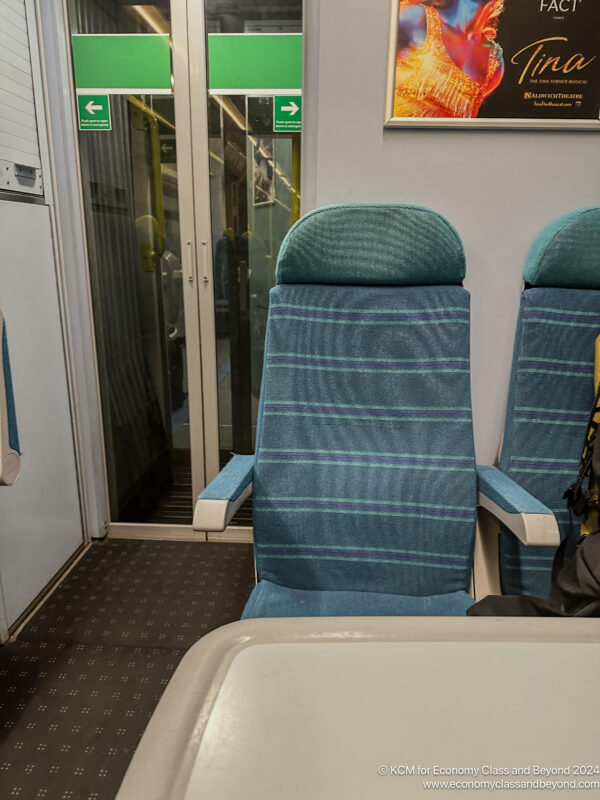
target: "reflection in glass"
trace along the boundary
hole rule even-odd
[[[209,95],[209,152],[215,304],[220,458],[223,465],[233,453],[251,453],[254,449],[266,327],[269,292],[275,282],[275,267],[280,246],[287,231],[300,215],[300,134],[273,132],[273,96]],[[302,4],[300,0],[251,0],[226,7],[218,0],[206,0],[205,7],[207,33],[299,33],[302,25]],[[248,515],[243,515],[233,522],[249,523]]]
[[[111,511],[112,522],[190,523],[192,510],[189,427],[178,203],[174,101],[172,96],[111,95],[110,99],[112,123],[111,131],[80,131],[79,136],[83,191]],[[72,33],[168,33],[171,27],[169,2],[133,6],[120,0],[73,0],[68,4]]]
[[[230,452],[248,453],[253,451],[261,377],[269,292],[275,282],[275,266],[280,245],[287,231],[299,215],[299,134],[273,134],[273,97],[215,97],[208,99],[213,108],[219,108],[219,128],[213,130],[209,142],[210,151],[211,199],[217,343],[220,448],[223,460],[228,460]],[[246,131],[246,114],[255,121]]]

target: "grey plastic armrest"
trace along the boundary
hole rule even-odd
[[[500,470],[494,467],[478,466],[478,505],[490,513],[517,536],[522,543],[528,546],[550,546],[555,547],[560,544],[560,534],[557,522],[553,512]]]
[[[193,521],[193,530],[206,531],[224,531],[243,503],[252,494],[253,482],[254,456],[235,455],[198,497],[194,510]]]

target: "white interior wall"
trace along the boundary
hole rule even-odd
[[[19,437],[21,449],[21,472],[14,485],[0,487],[0,580],[5,603],[8,627],[15,621],[82,543],[82,528],[65,362],[56,280],[49,209],[43,205],[0,201],[0,239],[2,243],[2,266],[0,270],[0,303],[6,322]]]
[[[443,214],[455,225],[464,243],[467,256],[466,286],[472,294],[472,386],[476,450],[480,463],[493,463],[502,430],[524,258],[535,235],[553,218],[572,209],[600,203],[600,138],[596,132],[562,131],[383,129],[389,14],[389,0],[305,0],[305,62],[303,116],[303,212],[324,204],[342,202],[405,202],[425,205]]]
[[[69,44],[62,2],[50,3],[41,0],[26,0],[30,10],[30,19],[37,19],[37,32],[32,24],[29,31],[34,40],[32,45],[41,50],[40,86],[35,93],[44,99],[47,122],[52,142],[52,161],[48,156],[43,167],[45,174],[46,201],[53,217],[57,261],[58,282],[63,296],[63,315],[66,350],[69,356],[73,417],[76,432],[78,467],[85,530],[88,538],[102,538],[106,533],[108,509],[100,403],[94,359],[95,348],[87,267],[87,256],[80,184],[75,115],[72,98],[72,73],[69,57]],[[49,143],[45,130],[40,137],[46,148]]]
[[[22,451],[21,472],[14,486],[0,487],[0,585],[3,603],[0,609],[0,641],[6,636],[6,632],[83,543],[84,539],[75,452],[71,397],[68,384],[65,330],[65,311],[62,301],[62,274],[54,254],[62,251],[56,242],[52,181],[34,0],[25,0],[27,31],[21,30],[21,39],[31,56],[31,91],[35,101],[35,115],[32,119],[39,144],[39,155],[45,195],[33,204],[21,195],[4,192],[0,199],[0,236],[2,243],[2,263],[0,267],[0,304],[6,320],[19,436]]]

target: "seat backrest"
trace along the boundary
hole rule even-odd
[[[474,531],[476,488],[469,377],[469,295],[461,286],[465,268],[463,248],[457,233],[444,218],[426,209],[407,205],[329,206],[306,215],[289,232],[282,246],[277,267],[278,285],[271,291],[254,478],[254,537],[259,577],[294,588],[373,591],[412,595],[426,595],[467,589],[470,578]]]
[[[562,492],[575,480],[588,420],[594,398],[594,342],[600,331],[600,207],[575,211],[561,217],[545,228],[534,242],[527,259],[523,275],[527,287],[522,294],[515,343],[503,445],[500,460],[500,468],[555,512],[563,538],[579,536],[579,519],[571,521]],[[529,594],[546,597],[549,592],[554,548],[524,547],[508,530],[502,529],[500,537],[500,565],[502,589],[505,594]]]

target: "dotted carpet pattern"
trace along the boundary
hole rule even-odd
[[[108,540],[94,544],[16,639],[0,649],[0,799],[5,800],[113,800],[153,710],[184,653],[205,633],[239,618],[255,581],[251,545],[215,543],[193,543]]]

